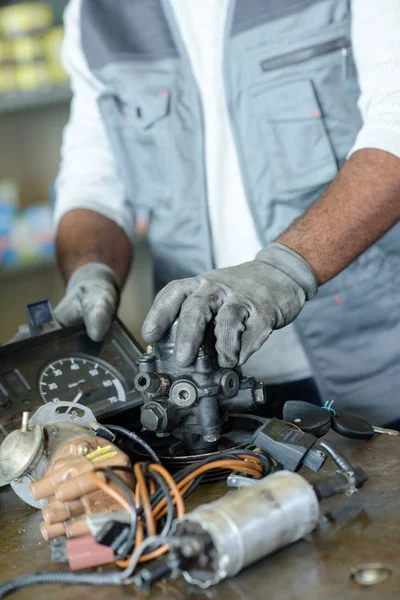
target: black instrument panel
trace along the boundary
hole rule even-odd
[[[118,318],[116,319],[105,339],[99,343],[93,342],[87,335],[83,325],[59,329],[22,341],[0,347],[0,431],[5,435],[20,425],[22,411],[33,412],[45,402],[68,401],[88,405],[100,421],[126,409],[138,406],[141,402],[141,396],[134,390],[133,381],[137,371],[136,364],[144,351]]]

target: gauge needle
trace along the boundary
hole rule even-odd
[[[76,382],[72,383],[68,385],[68,388],[72,388],[77,386],[81,384],[79,383],[85,383],[85,380],[83,379],[81,380],[80,380]]]
[[[77,403],[83,395],[83,392],[79,392],[72,401],[73,403]]]
[[[80,399],[83,395],[83,392],[79,392],[72,401],[72,403],[78,403]],[[71,411],[72,407],[71,407],[67,409],[66,413],[69,413]]]

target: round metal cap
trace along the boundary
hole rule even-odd
[[[225,396],[230,397],[234,397],[238,393],[240,386],[240,380],[238,375],[235,371],[231,370],[225,370],[221,377],[220,384],[223,392]]]
[[[0,447],[0,479],[10,482],[25,474],[41,455],[43,451],[43,433],[40,425],[35,425],[27,431],[16,430],[10,433],[3,442]]]
[[[195,386],[191,382],[183,380],[184,381],[177,381],[171,386],[170,395],[172,402],[181,408],[185,408],[189,407],[193,405],[197,399],[197,391]]]

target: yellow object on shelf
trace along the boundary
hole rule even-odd
[[[12,62],[11,44],[7,41],[0,39],[0,94],[16,90],[16,77],[15,68]]]
[[[64,30],[62,26],[52,27],[45,35],[44,38],[45,55],[48,63],[51,82],[55,84],[64,82],[68,80],[68,75],[64,69],[61,62],[61,47],[64,36]]]
[[[10,42],[12,50],[12,54],[13,58],[16,63],[23,63],[35,61],[39,59],[43,60],[45,55],[43,36],[27,36],[17,38]]]
[[[16,70],[13,65],[7,64],[9,65],[0,65],[0,94],[1,94],[13,91],[17,89],[16,74]]]
[[[17,86],[19,90],[33,90],[49,84],[50,80],[49,70],[47,64],[43,61],[24,65],[22,64],[16,66],[16,74]]]
[[[0,33],[6,38],[10,39],[27,35],[28,34],[41,32],[50,27],[53,21],[53,14],[51,9],[47,4],[39,2],[31,2],[4,7],[0,9]]]
[[[7,63],[12,59],[12,51],[10,42],[0,39],[0,65]]]

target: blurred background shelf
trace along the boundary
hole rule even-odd
[[[0,116],[6,114],[42,107],[66,104],[70,102],[72,95],[69,84],[43,88],[32,91],[16,91],[0,95]]]
[[[54,257],[50,257],[37,260],[31,262],[23,263],[11,266],[4,266],[0,267],[0,281],[4,282],[10,279],[23,277],[37,274],[38,273],[52,269],[56,267],[56,261]]]
[[[49,245],[53,242],[52,219],[52,205],[56,195],[55,181],[59,168],[63,130],[69,118],[71,94],[67,75],[60,60],[63,35],[62,16],[68,0],[0,0],[0,280],[0,344],[9,340],[16,332],[20,324],[26,322],[25,304],[48,298],[55,307],[64,294],[64,283],[56,265],[55,257],[49,258]],[[119,314],[127,327],[140,339],[140,328],[152,300],[153,284],[151,255],[142,235],[138,235],[135,253],[135,267],[124,289]],[[138,227],[143,231],[147,225],[145,214],[138,218]],[[35,257],[34,262],[26,262],[28,258]]]

